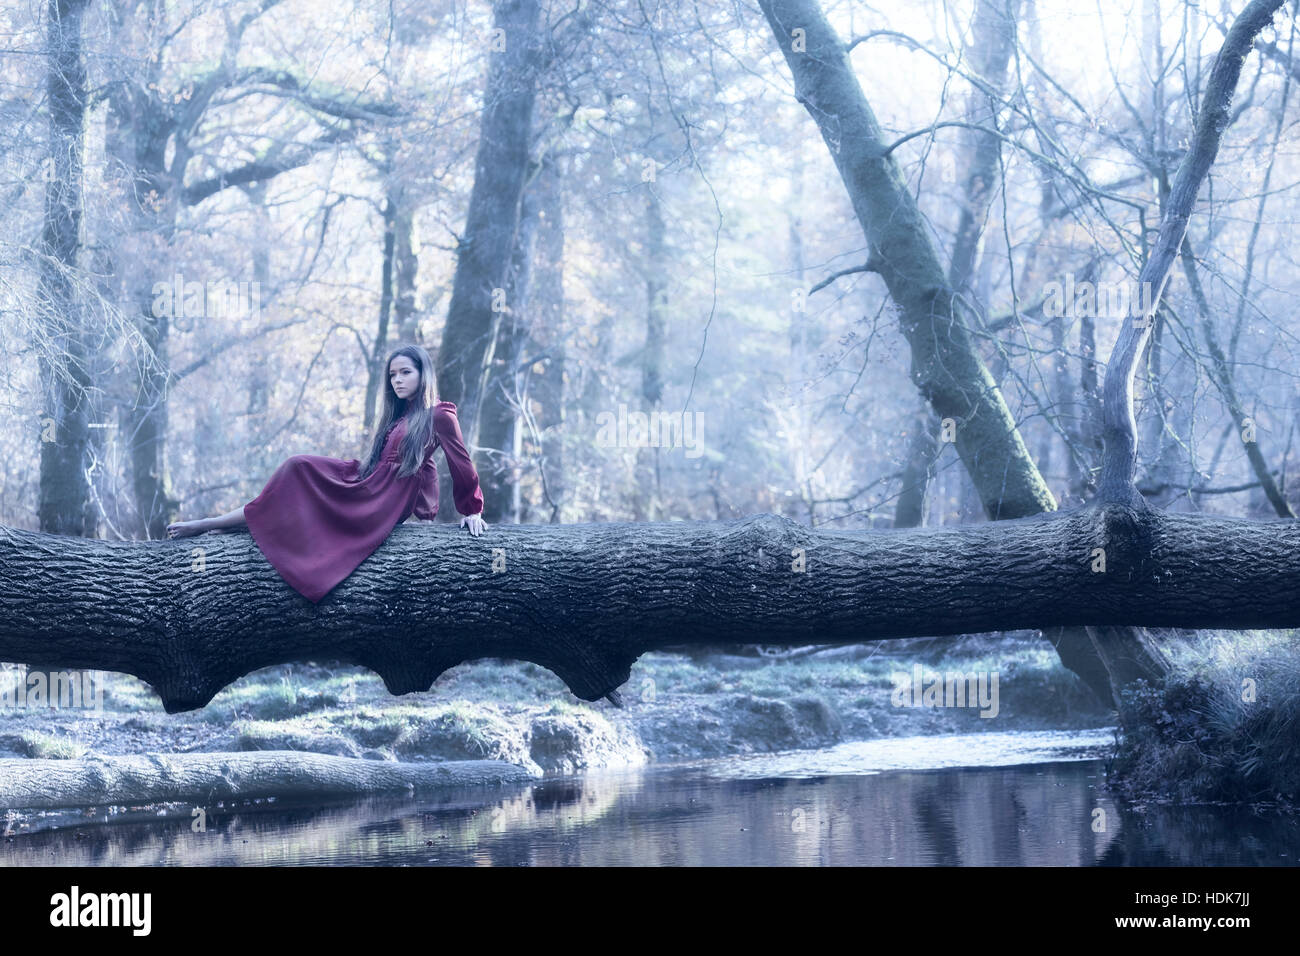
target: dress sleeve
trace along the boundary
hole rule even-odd
[[[438,507],[438,475],[432,450],[422,465],[418,474],[419,488],[413,510],[413,515],[420,520],[430,521],[434,520]]]
[[[452,480],[455,508],[462,515],[482,514],[484,502],[478,474],[466,448],[456,415],[456,406],[450,402],[438,402],[433,411],[435,433],[443,449]],[[421,488],[414,511],[415,517],[425,520],[432,520],[438,509],[437,471],[432,455],[421,468]]]

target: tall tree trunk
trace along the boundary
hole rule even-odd
[[[967,156],[964,194],[949,269],[949,282],[954,291],[965,292],[973,275],[977,255],[985,229],[989,206],[997,191],[1002,143],[997,136],[975,130],[961,130],[965,144],[962,152]],[[990,90],[999,92],[1005,87],[1008,67],[1015,39],[1020,0],[976,0],[971,42],[967,52],[974,73],[982,79]],[[996,128],[1000,109],[992,93],[982,89],[971,90],[966,112],[966,123]]]
[[[537,507],[550,523],[559,523],[565,496],[564,428],[565,424],[567,335],[565,319],[563,276],[565,245],[562,184],[563,176],[558,158],[548,152],[542,159],[542,167],[534,183],[539,205],[531,316],[528,351],[537,360],[525,371],[536,378],[536,383],[529,391],[540,407],[535,420],[538,433],[530,437],[540,453],[537,462],[541,499]]]
[[[128,220],[132,255],[120,257],[127,310],[133,315],[139,339],[133,369],[135,375],[133,400],[123,411],[138,532],[146,538],[163,539],[167,522],[180,504],[167,490],[164,456],[167,429],[168,347],[171,313],[184,308],[184,298],[175,299],[170,249],[178,204],[165,161],[166,147],[175,125],[152,98],[127,81],[112,89],[108,98],[106,142]],[[165,283],[160,302],[154,290],[157,282]]]
[[[967,291],[974,273],[976,258],[986,225],[989,206],[997,190],[1001,143],[997,137],[974,130],[965,130],[962,151],[966,173],[961,206],[947,278],[953,290]],[[1020,0],[1008,0],[1000,5],[993,0],[977,0],[968,55],[974,70],[994,92],[1005,86]],[[941,447],[938,440],[942,423],[930,408],[924,408],[912,427],[901,491],[895,511],[894,527],[914,527],[922,525],[929,483],[933,480],[936,460]],[[966,109],[966,122],[977,125],[996,125],[998,106],[991,93],[977,89],[971,91]]]
[[[663,399],[666,341],[666,268],[665,227],[660,198],[653,184],[648,184],[645,193],[645,242],[646,334],[641,366],[642,375],[641,394],[647,405],[646,414],[658,408]]]
[[[394,305],[398,341],[405,343],[418,342],[418,318],[416,298],[416,282],[418,271],[418,257],[414,251],[416,207],[406,189],[401,189],[398,194],[399,199],[394,224]]]
[[[1158,307],[1174,262],[1184,244],[1188,222],[1200,187],[1217,157],[1242,65],[1254,41],[1282,5],[1283,0],[1253,0],[1233,23],[1215,60],[1187,154],[1178,169],[1162,219],[1159,235],[1137,278],[1139,290],[1151,289],[1151,294],[1137,296],[1139,303],[1151,302],[1147,314],[1132,308],[1121,327],[1103,385],[1103,439],[1105,447],[1100,490],[1102,500],[1136,509],[1148,507],[1136,487],[1133,476],[1137,457],[1137,437],[1134,409],[1133,383],[1140,358],[1151,337],[1154,311]]]
[[[1173,395],[1190,394],[1196,385],[1187,374],[1179,374],[1178,367],[1167,369],[1168,351],[1165,347],[1165,324],[1169,319],[1168,310],[1162,302],[1147,363],[1150,403],[1153,407],[1148,424],[1148,435],[1144,443],[1154,454],[1146,469],[1141,493],[1155,507],[1172,507],[1185,502],[1187,491],[1195,479],[1192,462],[1184,436],[1190,434],[1192,402],[1176,402]]]
[[[74,288],[80,263],[82,220],[83,157],[86,103],[86,73],[82,55],[82,21],[86,0],[48,0],[46,91],[49,103],[49,152],[46,162],[46,188],[38,286],[39,307],[48,345],[42,349],[38,368],[46,401],[39,423],[40,461],[38,516],[40,530],[58,534],[93,537],[98,529],[86,470],[90,462],[90,419],[93,409],[91,367],[82,301]],[[54,671],[50,661],[30,659],[25,680],[40,675],[46,686],[53,686]]]
[[[665,224],[657,183],[645,184],[645,252],[643,263],[646,294],[646,331],[641,360],[641,397],[644,403],[643,411],[648,417],[658,411],[663,402],[666,349],[667,302]],[[636,452],[638,474],[643,477],[635,483],[634,510],[637,520],[660,520],[663,510],[661,479],[661,450],[654,438]]]
[[[254,183],[244,189],[257,214],[259,229],[251,249],[254,279],[260,300],[269,292],[271,279],[269,244],[271,240],[271,220],[266,203],[267,187],[266,183]],[[264,348],[255,348],[249,358],[248,400],[245,415],[254,421],[255,426],[261,424],[268,409],[270,388],[270,361]],[[262,473],[259,469],[253,473]]]
[[[885,153],[884,136],[847,62],[844,47],[813,0],[759,0],[796,80],[796,97],[818,122],[868,240],[871,270],[880,274],[900,312],[902,330],[911,348],[913,380],[940,418],[954,421],[957,450],[968,467],[991,517],[1011,517],[1051,510],[1056,504],[1034,467],[1007,406],[973,344],[924,221],[892,156]],[[807,50],[792,48],[792,33],[797,27]]]
[[[480,418],[479,447],[489,458],[479,472],[484,494],[484,516],[489,522],[518,521],[517,497],[520,466],[518,450],[520,411],[528,400],[526,380],[519,366],[527,330],[533,323],[532,286],[535,243],[541,208],[538,195],[531,185],[536,183],[535,172],[522,197],[520,218],[505,287],[507,307],[500,318],[486,392]]]
[[[1085,310],[1085,314],[1080,317],[1080,395],[1083,408],[1079,424],[1080,446],[1087,462],[1095,462],[1095,470],[1081,470],[1076,476],[1079,482],[1071,487],[1077,502],[1095,496],[1100,479],[1100,467],[1103,451],[1101,428],[1102,414],[1099,366],[1097,359],[1096,324],[1090,310]]]
[[[939,442],[940,424],[928,404],[917,411],[909,427],[911,432],[902,480],[902,487],[895,507],[894,528],[920,527],[924,522],[924,517],[927,512],[930,487],[935,477],[935,467],[941,447]]]
[[[1052,337],[1054,372],[1052,378],[1055,412],[1065,449],[1066,504],[1075,506],[1087,500],[1095,490],[1094,468],[1100,468],[1101,450],[1098,424],[1100,413],[1095,355],[1095,325],[1089,309],[1082,309],[1079,316],[1071,306],[1061,316],[1047,316]],[[1080,363],[1078,383],[1073,382],[1066,322],[1078,318]],[[1077,276],[1079,284],[1096,282],[1098,260],[1092,259]],[[1050,186],[1045,183],[1044,201],[1051,199]]]
[[[480,411],[502,311],[509,305],[504,296],[529,160],[532,120],[540,55],[537,28],[539,13],[537,0],[503,0],[494,6],[494,25],[504,33],[504,49],[492,54],[465,233],[460,241],[451,301],[438,357],[438,386],[441,398],[457,403],[459,420],[469,448],[477,446]]]
[[[1166,284],[1181,250],[1185,248],[1187,227],[1201,186],[1216,159],[1243,64],[1260,32],[1269,25],[1284,0],[1252,0],[1231,26],[1214,61],[1187,152],[1179,166],[1164,206],[1158,235],[1138,275],[1137,288],[1151,294],[1138,294],[1122,324],[1103,382],[1102,432],[1104,447],[1098,504],[1105,509],[1124,509],[1135,528],[1150,529],[1153,510],[1140,493],[1134,479],[1138,447],[1134,403],[1134,382],[1139,359],[1149,342]],[[1149,676],[1153,661],[1167,669],[1168,663],[1153,656],[1150,662],[1111,628],[1092,628],[1095,643],[1110,673],[1113,688]]]
[[[49,0],[47,7],[48,60],[46,82],[49,105],[49,149],[39,277],[39,308],[49,347],[41,351],[40,370],[45,402],[39,433],[40,449],[39,526],[43,531],[92,537],[97,529],[87,477],[91,381],[83,307],[74,289],[81,247],[83,153],[86,103],[86,75],[82,55],[82,19],[86,0]]]
[[[398,215],[397,205],[390,191],[386,196],[382,210],[381,269],[379,310],[376,331],[370,361],[365,400],[364,426],[367,433],[374,425],[379,395],[388,377],[389,371],[385,366],[391,342],[390,330],[392,318],[394,291],[394,255],[396,244],[396,222]]]

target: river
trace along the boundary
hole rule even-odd
[[[200,819],[189,806],[167,806],[111,814],[67,811],[12,819],[0,849],[4,865],[652,865],[1290,865],[1300,858],[1300,828],[1294,815],[1214,807],[1123,809],[1100,789],[1110,729],[1080,732],[1002,733],[883,739],[828,748],[549,778],[523,785],[296,804],[267,801],[237,808],[213,807]]]

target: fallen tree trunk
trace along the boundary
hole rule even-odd
[[[381,547],[317,606],[304,599],[280,578],[246,534],[215,535],[180,541],[110,542],[0,528],[0,660],[131,673],[153,686],[168,713],[200,708],[234,680],[261,667],[304,660],[348,662],[376,671],[393,695],[427,690],[443,670],[484,657],[530,660],[555,672],[581,700],[595,701],[629,679],[631,665],[643,652],[670,645],[758,642],[786,646],[1075,625],[1272,628],[1300,626],[1300,522],[1222,518],[1107,505],[971,526],[862,532],[809,529],[777,515],[759,515],[732,522],[615,523],[495,527],[478,539],[441,525],[399,525]]]
[[[75,760],[0,759],[0,808],[20,809],[148,804],[196,799],[209,808],[217,802],[245,798],[364,795],[387,791],[405,792],[421,788],[525,782],[535,778],[526,768],[500,761],[483,760],[436,763],[397,763],[292,751],[267,751],[250,753],[162,755],[98,756]]]

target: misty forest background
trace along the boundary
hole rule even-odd
[[[752,3],[505,3],[496,16],[537,19],[531,69],[492,83],[494,9],[487,3],[102,3],[6,4],[0,106],[0,369],[0,519],[9,526],[119,539],[161,537],[166,521],[229,511],[255,496],[278,463],[293,453],[360,456],[390,347],[418,341],[436,356],[441,396],[455,401],[484,485],[490,522],[722,519],[766,511],[838,529],[977,522],[987,515],[951,442],[908,377],[908,349],[880,277],[860,270],[869,252],[827,145],[799,101],[763,13]],[[1055,282],[1129,283],[1155,228],[1230,11],[1162,0],[1081,9],[1037,0],[983,5],[936,2],[824,4],[908,182],[965,301],[978,345],[1058,506],[1088,499],[1100,467],[1099,384],[1122,314],[1043,308]],[[1288,12],[1263,34],[1245,68],[1229,129],[1189,231],[1197,287],[1176,267],[1139,380],[1140,488],[1160,507],[1259,516],[1283,514],[1300,490],[1293,459],[1298,402],[1293,264],[1295,23]],[[601,446],[597,415],[630,411],[698,414],[703,451]],[[456,282],[503,288],[503,307],[484,318]],[[514,175],[525,183],[518,208],[493,209],[493,191]],[[208,293],[166,314],[175,277]],[[509,252],[505,261],[464,256],[473,242]],[[79,37],[84,87],[64,81]],[[212,290],[242,286],[246,298],[229,307]],[[465,238],[477,202],[481,234]],[[1249,417],[1258,447],[1241,439]]]

